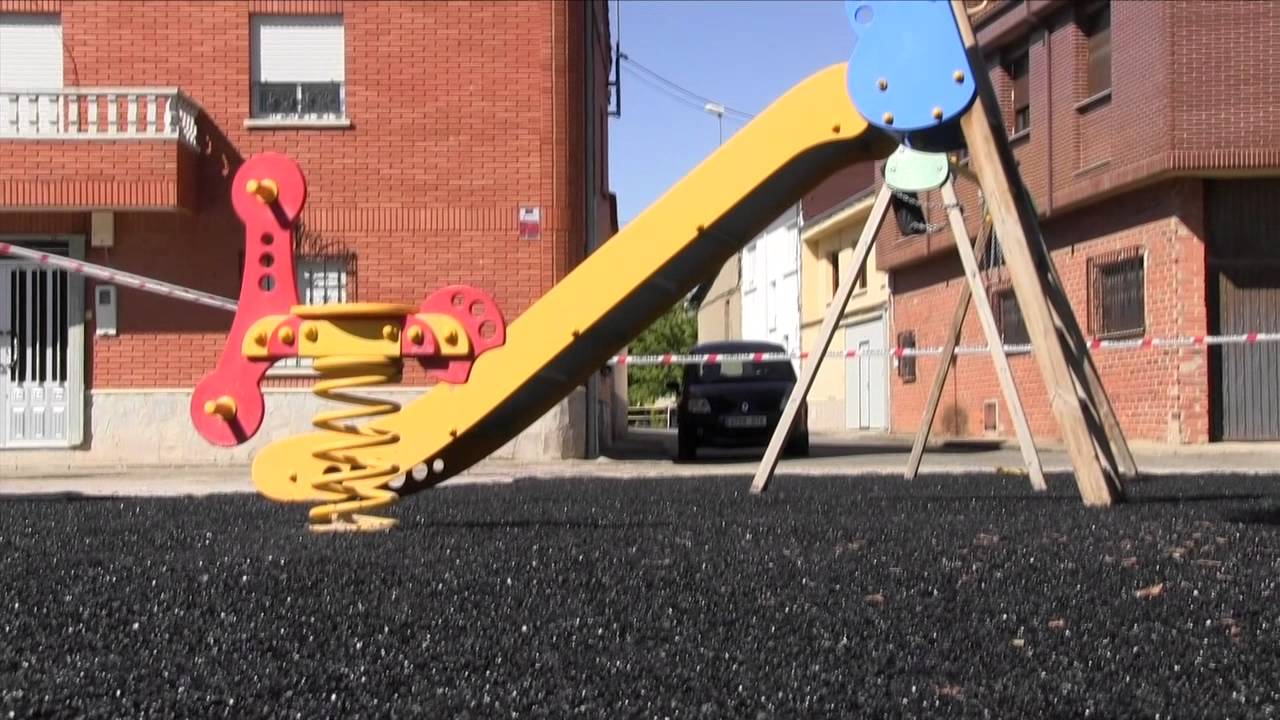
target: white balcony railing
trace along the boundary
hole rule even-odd
[[[197,147],[196,125],[197,105],[177,88],[124,88],[92,87],[51,90],[35,90],[0,88],[0,139],[67,140],[172,139]]]

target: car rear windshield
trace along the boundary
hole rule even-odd
[[[689,367],[686,371],[686,384],[702,383],[756,381],[795,381],[795,374],[791,363],[786,361],[757,363],[734,360]]]

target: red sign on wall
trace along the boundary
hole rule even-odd
[[[540,239],[541,233],[541,216],[540,207],[536,206],[520,206],[518,213],[518,228],[520,240],[536,240]]]

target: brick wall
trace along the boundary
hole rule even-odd
[[[1280,129],[1264,120],[1280,111],[1269,80],[1280,71],[1280,55],[1257,51],[1280,37],[1280,5],[1232,0],[1216,2],[1112,2],[1112,84],[1110,93],[1085,102],[1085,41],[1070,4],[1041,4],[1038,18],[1020,3],[995,3],[983,17],[980,35],[999,40],[987,45],[990,75],[998,96],[1007,99],[1011,84],[1000,61],[1026,47],[1030,57],[1031,127],[1011,140],[1021,174],[1041,213],[1044,231],[1082,327],[1089,336],[1087,260],[1119,248],[1140,247],[1145,255],[1146,335],[1162,337],[1197,335],[1211,331],[1206,308],[1206,247],[1211,241],[1204,216],[1204,177],[1280,173]],[[1206,442],[1211,434],[1210,373],[1205,352],[1190,350],[1098,351],[1094,356],[1126,433],[1132,438],[1181,443]],[[892,272],[894,332],[915,329],[919,346],[940,347],[962,280],[947,229],[903,237],[892,224],[878,236],[878,259]],[[933,431],[972,436],[983,435],[983,401],[1001,398],[989,356],[959,358]],[[1033,358],[1023,355],[1010,361],[1035,434],[1060,438]],[[893,429],[915,431],[937,360],[920,358],[916,383],[893,377]],[[976,232],[981,203],[971,182],[959,181],[969,234]],[[946,222],[937,192],[924,197],[927,223]],[[964,343],[985,343],[972,311],[964,329]],[[1012,436],[1008,410],[1001,399],[999,436]],[[1001,102],[1006,127],[1013,124],[1008,102]],[[999,272],[988,278],[999,287]]]
[[[837,171],[803,196],[801,206],[803,220],[808,223],[833,211],[851,198],[875,187],[879,178],[877,162],[868,160],[859,162]]]
[[[599,177],[600,190],[589,204],[586,194],[584,74],[588,30],[584,3],[509,2],[505,3],[310,0],[106,1],[0,0],[0,11],[61,11],[65,47],[64,72],[66,86],[178,86],[203,109],[200,155],[174,161],[174,144],[69,142],[25,156],[21,166],[34,173],[47,163],[70,165],[121,193],[142,174],[180,175],[168,165],[189,163],[198,185],[189,190],[194,213],[118,213],[115,248],[89,252],[91,261],[233,297],[238,293],[243,232],[228,203],[227,182],[243,158],[267,150],[289,153],[302,165],[310,194],[302,220],[314,241],[356,253],[357,300],[413,302],[445,283],[466,282],[491,292],[510,323],[584,256],[586,212],[608,217],[607,168]],[[250,17],[252,12],[342,13],[345,25],[347,113],[353,126],[345,129],[246,129],[250,99]],[[91,388],[189,387],[213,366],[231,320],[230,315],[121,290],[119,337],[93,340]],[[598,133],[607,134],[608,21],[606,4],[597,2],[595,70]],[[536,241],[517,240],[516,211],[521,203],[542,206],[542,238]],[[44,214],[0,215],[0,233],[42,232],[52,222]],[[49,189],[55,198],[70,192],[70,185]],[[61,221],[84,230],[86,219]],[[422,380],[409,369],[406,382]]]
[[[1166,183],[1109,200],[1081,212],[1066,214],[1044,224],[1044,231],[1081,327],[1088,333],[1087,260],[1112,251],[1137,247],[1145,254],[1146,334],[1165,337],[1204,334],[1207,330],[1204,289],[1205,257],[1202,183],[1193,179]],[[1209,434],[1208,374],[1203,351],[1150,349],[1133,351],[1096,351],[1093,356],[1128,438],[1187,443],[1206,442]],[[941,347],[964,279],[954,256],[893,272],[893,333],[914,329],[919,347]],[[983,402],[1000,400],[998,436],[1013,437],[1012,426],[988,355],[960,356],[945,390],[933,432],[973,437],[983,435]],[[892,373],[892,429],[897,432],[916,431],[938,360],[928,356],[917,359],[917,381],[909,383]],[[1010,357],[1016,383],[1034,433],[1038,438],[1060,438],[1035,361],[1029,354]],[[986,342],[972,307],[966,318],[961,344],[982,345]],[[999,269],[988,271],[986,279],[991,289],[1006,286],[1007,278]]]
[[[6,147],[4,173],[0,180],[0,208],[82,208],[97,207],[154,208],[173,209],[199,191],[193,185],[193,174],[188,170],[193,151],[172,141],[77,143],[73,146],[61,141],[22,141],[21,145]],[[118,180],[125,173],[132,181],[125,183]]]
[[[1038,17],[1024,11],[1023,3],[993,3],[981,17],[979,35],[989,59],[989,75],[1001,103],[1006,127],[1012,130],[1008,77],[1000,63],[1011,54],[1029,50],[1031,130],[1011,139],[1021,176],[1043,217],[1071,212],[1104,198],[1171,177],[1217,175],[1245,171],[1275,174],[1280,168],[1280,126],[1268,120],[1280,113],[1280,96],[1273,92],[1271,79],[1280,74],[1280,56],[1257,50],[1280,43],[1280,4],[1233,0],[1209,3],[1198,0],[1129,0],[1112,2],[1112,85],[1110,94],[1085,103],[1086,39],[1077,23],[1074,3],[1046,3],[1036,6]],[[922,261],[933,253],[951,254],[950,241],[924,235],[905,237],[892,228],[878,237],[878,258],[886,270]],[[970,229],[977,227],[976,193],[963,197]],[[940,200],[933,192],[931,223],[942,223]]]
[[[1219,163],[1252,167],[1280,164],[1274,157],[1280,148],[1280,124],[1274,120],[1280,113],[1280,95],[1275,90],[1275,78],[1280,75],[1280,3],[1231,0],[1204,2],[1197,0],[1174,0],[1166,10],[1175,38],[1173,51],[1169,53],[1170,69],[1168,84],[1172,106],[1169,123],[1175,149],[1180,155],[1217,157]]]

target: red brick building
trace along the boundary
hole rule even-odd
[[[1274,238],[1280,215],[1280,106],[1272,81],[1280,72],[1280,4],[1230,0],[1089,1],[998,0],[974,20],[1022,175],[1040,212],[1042,227],[1082,328],[1089,338],[1180,337],[1280,330],[1280,245]],[[1173,443],[1280,438],[1280,348],[1261,345],[1203,349],[1098,350],[1094,356],[1128,438]],[[897,206],[905,233],[892,221],[877,239],[879,268],[890,276],[892,327],[888,342],[941,347],[964,280],[937,192]],[[960,356],[945,392],[933,432],[963,436],[1013,436],[1012,427],[988,355]],[[890,369],[891,429],[915,432],[938,361],[923,357]],[[1045,439],[1059,436],[1034,359],[1024,353],[1010,358],[1034,434]],[[1005,342],[1026,342],[1025,330],[998,249],[981,259]],[[820,204],[857,193],[879,175],[851,168],[815,192]],[[971,236],[978,230],[981,203],[973,183],[957,180]],[[961,344],[984,344],[976,314],[969,312]]]
[[[414,2],[410,0],[246,0],[131,2],[112,0],[0,0],[0,237],[229,297],[237,295],[244,233],[229,205],[228,180],[245,157],[264,151],[286,152],[301,164],[310,188],[298,247],[300,292],[306,301],[415,301],[441,285],[466,282],[494,294],[509,323],[613,231],[606,162],[610,38],[606,2]],[[306,368],[279,367],[268,382],[268,418],[257,439],[233,453],[206,447],[186,421],[186,399],[193,384],[216,364],[231,314],[121,289],[111,312],[98,309],[92,283],[7,262],[0,266],[0,322],[14,356],[0,388],[0,448],[73,447],[107,459],[234,458],[309,421]],[[595,414],[594,389],[565,403],[525,434],[534,454],[581,454]],[[522,239],[516,221],[522,207],[539,213],[540,234]],[[424,378],[406,367],[405,385],[418,386]]]

